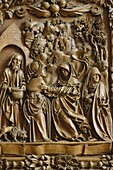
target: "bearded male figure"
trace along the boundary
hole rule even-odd
[[[23,57],[18,53],[14,53],[11,58],[8,65],[5,69],[4,74],[3,72],[3,77],[0,89],[0,120],[1,120],[0,124],[0,128],[6,127],[9,126],[15,126],[19,129],[22,129],[23,125],[22,124],[23,115],[22,114],[22,104],[24,92],[26,89],[24,74],[22,67]]]

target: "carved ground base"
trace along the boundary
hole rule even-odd
[[[112,144],[108,142],[85,142],[81,143],[75,142],[58,142],[60,143],[55,142],[49,143],[51,142],[40,142],[33,144],[35,143],[20,143],[14,142],[10,143],[4,142],[5,143],[0,143],[0,149],[1,155],[8,155],[24,156],[32,154],[38,155],[43,154],[60,154],[85,155],[91,155],[106,154],[111,152]]]
[[[55,142],[49,143],[51,142],[39,142],[34,144],[34,143],[4,143],[0,142],[0,152],[1,158],[0,169],[5,169],[3,168],[10,169],[37,169],[42,170],[46,169],[51,170],[63,170],[63,169],[67,170],[88,169],[111,169],[112,167],[112,156],[110,155],[112,146],[112,144],[107,142],[87,142],[82,143],[72,142],[73,143],[67,142],[63,142],[59,143]]]

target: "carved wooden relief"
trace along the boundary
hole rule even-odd
[[[96,169],[112,169],[113,165],[112,152],[112,142],[113,132],[112,133],[113,92],[113,4],[112,0],[50,0],[1,0],[0,5],[0,94],[0,168],[13,169],[49,169],[53,170]]]

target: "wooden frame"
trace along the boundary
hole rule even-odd
[[[30,41],[27,41],[27,38],[22,40],[25,34],[24,26],[23,23],[29,19],[34,20],[29,22],[33,23],[33,21],[44,22],[47,20],[55,20],[58,18],[63,19],[65,21],[69,22],[78,17],[86,13],[91,12],[95,16],[103,16],[103,19],[107,37],[107,43],[106,47],[107,51],[106,55],[108,55],[107,62],[108,60],[108,83],[110,104],[111,114],[113,111],[113,49],[113,4],[112,0],[73,0],[71,5],[68,0],[60,4],[66,6],[65,2],[71,6],[64,8],[62,6],[58,6],[57,3],[61,1],[53,1],[53,4],[57,5],[48,9],[47,4],[43,4],[44,10],[40,8],[41,1],[35,0],[32,3],[32,0],[11,1],[4,0],[0,2],[0,22],[1,26],[0,33],[1,34],[0,39],[0,71],[1,69],[0,75],[1,77],[3,72],[12,53],[17,52],[24,56],[24,64],[27,65],[34,59],[29,57],[30,53]],[[112,139],[111,141],[77,142],[52,142],[4,142],[0,141],[0,168],[13,169],[51,169],[55,170],[66,169],[66,170],[71,169],[104,169],[108,170],[113,168],[112,149]],[[80,4],[80,9],[78,7]],[[2,61],[2,56],[4,57]],[[103,11],[101,14],[101,10]],[[78,46],[80,45],[78,42]],[[26,69],[25,72],[26,75]]]

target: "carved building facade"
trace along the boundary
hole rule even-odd
[[[113,0],[20,0],[1,0],[0,3],[0,92],[0,169],[20,169],[59,170],[92,169],[113,169],[112,146],[113,131],[112,133],[113,92]]]

